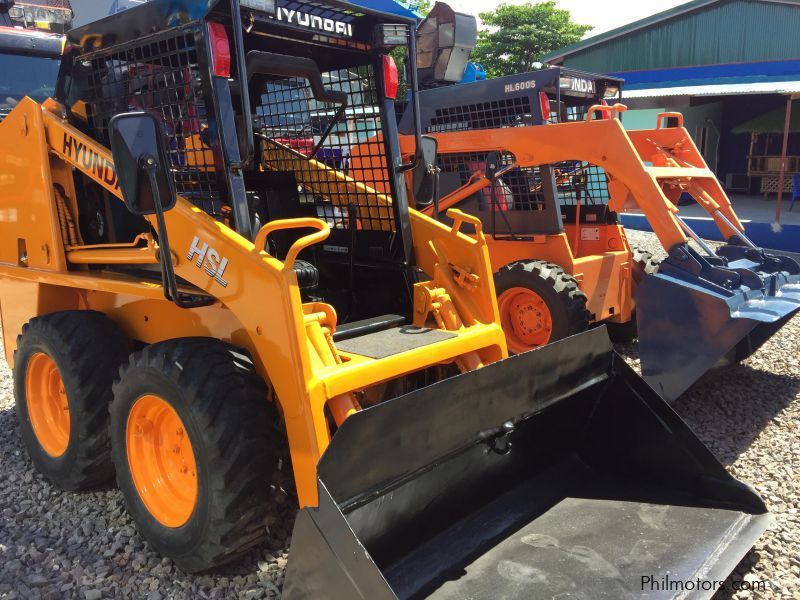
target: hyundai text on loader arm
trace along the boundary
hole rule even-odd
[[[406,164],[401,161],[391,95],[397,79],[388,51],[407,44],[411,20],[341,2],[309,3],[155,0],[71,32],[55,99],[21,101],[0,126],[0,301],[6,357],[14,368],[16,404],[22,436],[35,466],[61,488],[79,490],[115,477],[138,529],[155,548],[189,572],[208,569],[237,557],[263,539],[270,511],[280,500],[285,430],[299,505],[283,596],[323,598],[441,596],[548,596],[594,588],[595,570],[601,568],[606,598],[636,596],[641,573],[668,571],[671,576],[725,578],[770,521],[763,502],[750,488],[732,478],[662,400],[613,353],[602,330],[508,359],[480,221],[451,210],[452,228],[407,208],[403,172],[428,167],[423,145]],[[377,139],[370,168],[357,169],[350,144]],[[103,228],[91,227],[81,219],[88,197],[103,206]],[[467,222],[479,231],[471,237],[458,232]]]
[[[489,246],[501,318],[511,352],[520,352],[586,329],[592,323],[606,323],[619,340],[639,339],[643,377],[671,402],[721,359],[738,362],[751,354],[800,309],[800,267],[794,259],[765,252],[750,242],[726,195],[683,125],[680,113],[660,114],[655,129],[626,132],[617,118],[624,106],[606,106],[606,99],[619,96],[622,80],[552,66],[544,70],[451,87],[435,87],[420,92],[421,127],[438,145],[438,182],[441,198],[435,206],[419,176],[408,184],[425,198],[418,208],[430,216],[454,206],[481,219]],[[685,191],[708,211],[728,243],[714,252],[698,239],[703,252],[698,254],[687,242],[697,237],[678,216],[677,200]],[[632,208],[641,208],[669,257],[659,266],[650,254],[630,246],[616,213]],[[437,26],[471,31],[472,17],[448,12],[440,2],[434,7]],[[462,54],[421,55],[417,65],[436,64],[465,60]],[[409,111],[400,121],[400,134],[409,134],[414,127],[414,116]],[[420,47],[433,28],[425,21],[419,28]],[[404,155],[411,149],[405,135],[400,136]]]

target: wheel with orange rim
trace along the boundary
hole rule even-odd
[[[512,263],[501,268],[495,275],[495,285],[501,322],[510,352],[516,354],[540,347],[556,340],[585,331],[589,323],[589,315],[586,309],[586,296],[579,288],[577,281],[558,266],[544,261],[531,260]]]
[[[231,560],[264,538],[267,523],[276,504],[271,484],[282,465],[275,445],[280,438],[270,417],[266,388],[243,350],[213,339],[192,338],[158,343],[132,355],[120,372],[110,411],[112,455],[117,474],[117,482],[124,495],[126,505],[138,529],[159,553],[172,558],[183,571],[199,572]]]
[[[75,489],[91,487],[104,483],[113,477],[108,438],[108,407],[111,400],[113,379],[127,354],[127,342],[112,321],[100,313],[89,311],[66,311],[35,318],[25,325],[17,341],[14,366],[16,408],[22,436],[29,454],[37,469],[56,484],[65,489]]]

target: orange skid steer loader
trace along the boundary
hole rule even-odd
[[[485,238],[459,233],[464,224],[480,229],[478,219],[450,210],[451,227],[408,208],[403,173],[428,168],[423,146],[402,162],[393,113],[394,47],[413,49],[412,19],[333,0],[323,3],[153,0],[70,33],[55,97],[40,104],[26,97],[0,125],[0,308],[6,358],[13,366],[19,429],[35,467],[63,490],[86,489],[115,477],[138,529],[154,548],[186,571],[202,571],[234,559],[263,539],[268,516],[283,487],[283,449],[289,450],[299,506],[284,592],[286,598],[496,597],[549,597],[595,587],[598,576],[608,598],[637,597],[641,573],[665,572],[688,579],[725,577],[764,530],[770,519],[758,494],[731,477],[661,399],[614,354],[600,329],[509,359],[497,311]],[[367,138],[382,140],[370,146],[377,167],[354,172],[349,137],[339,127],[358,119]]]
[[[604,97],[616,96],[623,82],[612,78],[557,68],[450,87],[420,91],[421,129],[438,148],[437,172],[426,177],[406,178],[417,209],[434,217],[454,207],[479,218],[489,246],[501,319],[511,352],[521,352],[587,329],[591,323],[607,323],[613,340],[628,341],[638,337],[643,376],[668,402],[674,400],[719,361],[740,361],[754,352],[800,309],[800,266],[795,259],[768,253],[750,242],[726,195],[688,133],[678,112],[659,115],[656,129],[626,132],[618,118],[625,105],[606,106]],[[650,254],[630,246],[616,214],[631,208],[641,208],[669,257],[659,265]],[[677,202],[682,193],[688,193],[708,212],[729,243],[714,251],[698,238],[679,216]],[[409,110],[399,124],[403,155],[414,149],[407,134],[414,129],[414,116]],[[697,253],[687,242],[693,238],[703,250]],[[442,197],[433,203],[434,184]]]

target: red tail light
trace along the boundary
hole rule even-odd
[[[391,99],[395,99],[397,94],[399,83],[398,69],[394,60],[390,55],[383,55],[383,70],[385,90],[385,97]]]
[[[212,67],[213,75],[218,77],[229,78],[231,73],[231,54],[230,45],[227,33],[223,25],[217,23],[209,22],[208,26],[211,49]]]
[[[549,121],[550,117],[550,100],[546,93],[540,91],[539,96],[540,109],[542,116],[542,121]]]

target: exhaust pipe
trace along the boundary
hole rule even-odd
[[[318,465],[319,506],[301,510],[295,525],[284,591],[284,598],[614,598],[641,597],[643,576],[714,580],[724,579],[770,523],[766,507],[754,491],[731,476],[664,401],[614,353],[603,327],[418,390],[355,414],[344,422]],[[648,592],[648,597],[675,597],[675,592]]]

